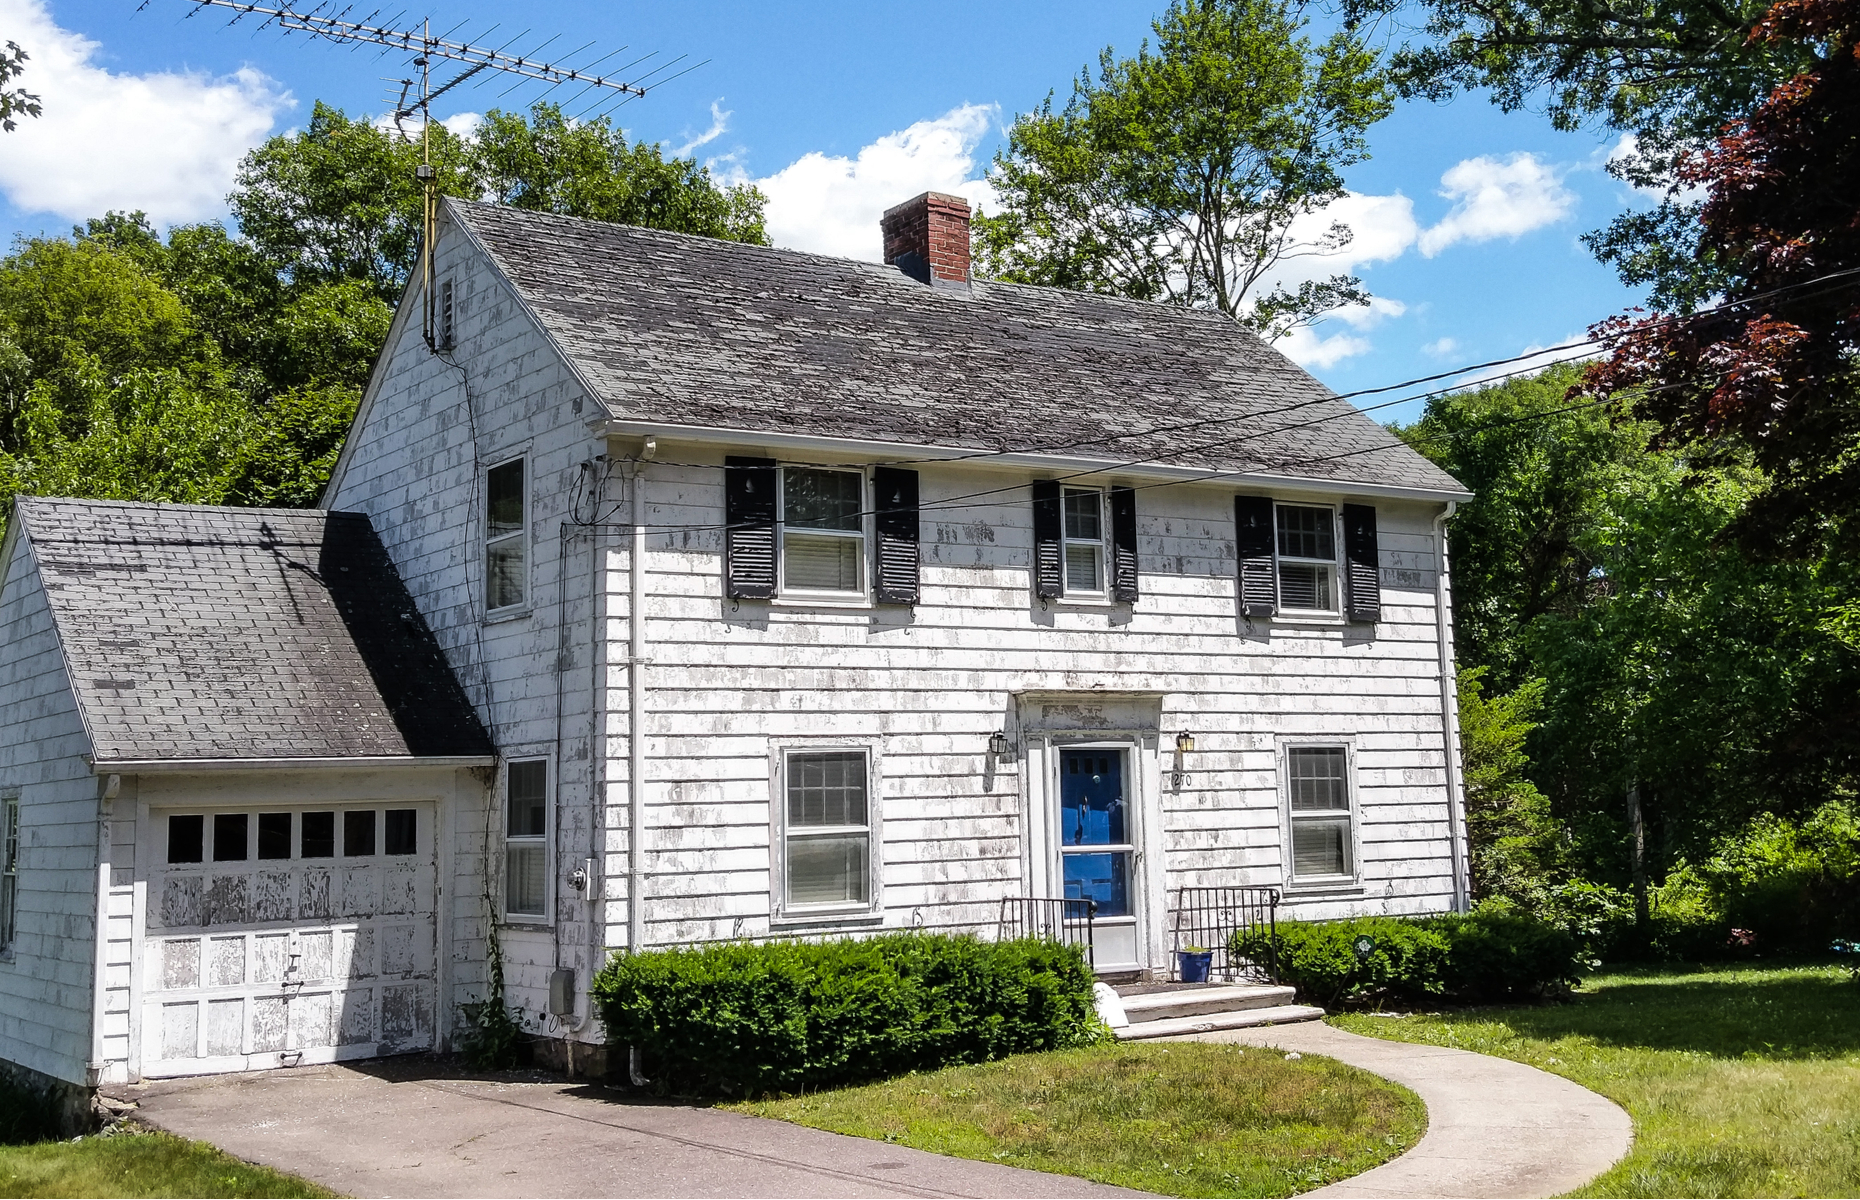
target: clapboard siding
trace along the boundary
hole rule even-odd
[[[101,829],[96,781],[84,761],[89,750],[30,545],[15,524],[7,540],[9,552],[0,593],[0,687],[11,700],[0,712],[0,791],[20,797],[17,937],[10,952],[0,957],[0,1059],[81,1086],[91,1057],[99,882],[98,857]]]
[[[1034,550],[1027,471],[991,462],[921,463],[920,601],[914,607],[838,607],[724,599],[724,455],[781,456],[749,437],[735,445],[664,435],[643,471],[645,498],[643,729],[645,827],[629,830],[630,520],[623,475],[641,440],[599,437],[589,422],[602,414],[496,270],[449,224],[438,241],[438,277],[454,283],[456,350],[439,361],[403,320],[330,488],[329,507],[367,511],[505,757],[548,757],[554,765],[554,910],[549,925],[498,925],[511,993],[532,1030],[561,1032],[541,1017],[549,970],[559,962],[585,974],[629,937],[628,853],[636,836],[642,850],[645,945],[832,932],[832,927],[782,927],[771,921],[773,756],[782,745],[867,746],[877,762],[883,926],[992,930],[1001,897],[1027,891],[1038,771],[1016,697],[1030,692],[1155,695],[1141,767],[1164,887],[1285,881],[1280,738],[1341,737],[1352,745],[1361,888],[1292,898],[1292,912],[1436,911],[1454,899],[1437,619],[1435,503],[1377,501],[1383,616],[1373,631],[1339,622],[1242,619],[1237,602],[1232,488],[1205,484],[1140,487],[1137,496],[1141,599],[1131,606],[1038,601],[1029,582]],[[484,617],[481,473],[518,452],[529,461],[529,608],[513,617]],[[455,1000],[477,998],[492,914],[478,898],[503,886],[496,804],[457,824],[457,887],[477,890],[452,916]],[[601,531],[569,525],[575,490],[609,469]],[[566,876],[591,853],[603,876],[590,901],[570,889]],[[1170,783],[1178,728],[1198,739],[1179,785]],[[1017,743],[1013,762],[985,762],[988,737],[1002,729]]]
[[[455,228],[446,227],[436,247],[437,278],[453,283],[455,348],[444,361],[427,352],[418,327],[418,286],[402,300],[405,319],[381,366],[325,500],[327,508],[366,512],[504,757],[550,759],[556,805],[553,827],[565,851],[555,859],[556,927],[501,927],[509,996],[533,1031],[543,1030],[549,970],[556,965],[558,936],[583,981],[603,955],[586,945],[590,913],[565,878],[588,852],[594,734],[590,719],[596,639],[590,626],[594,563],[586,531],[575,530],[564,560],[561,529],[585,464],[601,451],[574,410],[585,398],[580,386],[503,283]],[[455,1004],[481,998],[489,981],[484,967],[491,917],[484,898],[501,896],[502,848],[498,814],[480,795],[454,825],[458,885],[450,932]],[[520,612],[484,619],[483,544],[483,470],[521,454],[527,460],[528,603]]]

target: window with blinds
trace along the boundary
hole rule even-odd
[[[505,916],[515,918],[544,919],[547,915],[548,762],[544,758],[511,762],[506,765]],[[369,833],[371,844],[373,829],[371,823]]]
[[[818,908],[866,907],[871,901],[871,859],[872,837],[869,790],[869,758],[863,749],[819,752],[788,751],[784,763],[785,802],[782,806],[784,891],[782,908],[789,911]]]
[[[863,472],[790,467],[782,469],[781,522],[781,572],[783,593],[811,593],[863,598],[865,587],[866,538],[865,523],[865,480]]]
[[[1294,880],[1353,876],[1353,843],[1347,749],[1343,746],[1319,746],[1304,745],[1286,747],[1285,773],[1291,844],[1291,875]]]

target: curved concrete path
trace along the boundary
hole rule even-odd
[[[1377,1168],[1304,1195],[1311,1197],[1549,1197],[1578,1188],[1625,1156],[1632,1142],[1632,1119],[1616,1104],[1570,1081],[1526,1065],[1463,1050],[1363,1037],[1315,1021],[1288,1025],[1197,1034],[1178,1039],[1250,1044],[1328,1056],[1404,1085],[1416,1093],[1428,1108],[1428,1129],[1411,1151]]]

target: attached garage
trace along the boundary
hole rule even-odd
[[[483,984],[445,939],[482,923],[484,897],[482,848],[495,755],[477,716],[364,516],[316,511],[236,509],[22,498],[7,537],[0,594],[0,701],[11,729],[0,735],[0,795],[18,815],[22,865],[15,931],[0,952],[0,1064],[69,1084],[274,1068],[444,1048],[456,1002]]]
[[[187,1075],[334,1061],[433,1048],[437,950],[433,806],[370,806],[158,811],[150,823],[154,867],[143,952],[143,1076]]]

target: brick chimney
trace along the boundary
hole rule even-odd
[[[966,290],[969,284],[970,262],[970,205],[962,197],[930,191],[886,211],[881,218],[884,246],[884,261],[921,282],[940,288]]]

